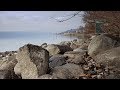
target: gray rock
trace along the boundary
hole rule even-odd
[[[88,51],[89,50],[85,50],[80,47],[73,50],[74,51],[79,52],[83,52],[84,53]]]
[[[15,73],[9,70],[0,70],[0,79],[20,79],[16,76],[18,75],[15,75]]]
[[[49,61],[50,61],[49,66],[49,67],[53,68],[57,66],[60,66],[66,63],[66,57],[62,55],[54,55],[56,56],[52,56]]]
[[[65,45],[70,46],[71,45],[71,41],[63,41],[58,44],[60,45]]]
[[[68,56],[68,58],[72,59],[81,57],[82,56],[86,53],[85,52],[81,52],[73,51],[67,51],[69,52],[65,52],[64,55],[64,56]]]
[[[67,51],[72,51],[73,49],[66,45],[61,45],[51,44],[49,45],[45,48],[48,52],[49,50],[49,55],[51,56],[52,55],[59,54],[63,54]]]
[[[99,35],[93,38],[90,43],[88,47],[88,54],[93,57],[94,56],[103,51],[110,49],[114,47],[116,47],[120,45],[120,38],[117,38],[113,36],[105,34],[101,35]]]
[[[79,75],[84,73],[83,72],[83,71],[81,66],[75,64],[69,63],[66,64],[61,66],[58,66],[52,69],[54,70],[51,72],[53,72],[52,75],[53,75],[60,79],[68,79],[79,78]]]
[[[79,64],[77,65],[85,63],[84,58],[83,60],[83,55],[80,55],[76,57],[72,59],[72,58],[67,60],[66,62],[70,63]]]
[[[57,79],[57,77],[47,74],[43,75],[37,78],[40,79]]]
[[[13,57],[11,55],[10,58],[9,56],[7,60],[1,60],[0,63],[0,79],[16,79],[19,78],[15,75],[14,71],[14,68],[17,63],[17,61],[14,57],[13,59],[14,55]]]
[[[118,48],[113,48],[109,50],[107,50],[103,52],[100,53],[94,57],[94,60],[98,63],[103,64],[105,66],[111,66],[115,68],[120,68],[120,47],[116,47]]]
[[[35,79],[42,75],[47,73],[49,60],[48,62],[49,58],[49,54],[48,51],[39,46],[30,44],[26,44],[28,45],[24,45],[23,47],[19,48],[18,52],[17,57],[18,62],[17,67],[18,72],[16,72],[16,66],[14,69],[16,74],[17,73],[21,74],[22,79]]]
[[[41,46],[42,48],[46,48],[47,47],[47,43],[43,43]]]
[[[80,45],[73,43],[71,43],[70,47],[73,49],[75,49],[79,47],[80,47]]]

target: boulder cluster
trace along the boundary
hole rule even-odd
[[[67,41],[61,42],[57,44],[50,44],[44,43],[40,46],[31,44],[27,44],[19,48],[17,51],[3,52],[0,53],[0,79],[120,79],[120,38],[107,34],[102,34],[100,35],[95,35],[88,39],[76,39],[72,41]]]

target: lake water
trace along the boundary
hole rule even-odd
[[[70,41],[76,38],[72,37],[68,37],[60,35],[57,35],[52,33],[48,33],[34,32],[26,32],[22,31],[24,32],[20,32],[16,31],[18,32],[0,32],[0,52],[8,51],[12,51],[20,49],[18,48],[24,45],[29,43],[37,45],[41,45],[42,43],[55,44],[56,44],[62,41]]]

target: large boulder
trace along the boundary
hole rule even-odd
[[[50,56],[53,55],[58,54],[62,54],[66,52],[67,51],[72,51],[73,49],[66,45],[61,45],[52,44],[48,45],[45,49],[48,51],[49,51]]]
[[[19,78],[15,75],[14,71],[14,68],[17,63],[17,61],[15,57],[13,56],[8,56],[7,59],[0,60],[0,79],[16,79]]]
[[[56,66],[58,67],[53,68],[52,75],[58,78],[59,79],[72,79],[79,78],[80,75],[83,74],[83,70],[82,70],[81,66],[75,64],[69,63],[66,64],[61,66]]]
[[[98,63],[100,63],[104,65],[104,66],[108,65],[106,66],[112,66],[116,68],[120,68],[120,47],[115,47],[117,48],[113,48],[109,50],[107,50],[105,51],[100,53],[94,57],[95,61]]]
[[[88,53],[90,56],[94,56],[103,51],[110,49],[114,47],[116,47],[120,45],[120,38],[115,37],[107,34],[103,34],[101,35],[95,36],[91,41],[88,47]]]
[[[49,52],[41,47],[36,45],[28,44],[26,45],[22,46],[24,47],[19,48],[17,56],[18,64],[16,65],[14,69],[16,74],[19,73],[17,74],[21,74],[22,79],[36,79],[40,76],[47,73],[49,63],[48,65],[49,60],[48,62],[49,58]]]
[[[56,55],[52,56],[49,60],[50,61],[49,66],[51,68],[53,68],[57,66],[60,66],[66,63],[66,59],[68,58],[63,55]]]

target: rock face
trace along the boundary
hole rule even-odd
[[[50,56],[53,55],[58,54],[62,54],[66,52],[67,51],[72,51],[72,48],[68,47],[70,46],[64,45],[59,45],[52,44],[48,45],[45,49],[48,51],[49,51]]]
[[[49,67],[53,68],[57,66],[60,66],[66,63],[66,57],[62,55],[55,55],[53,56],[49,59],[50,63],[49,62]]]
[[[95,62],[102,63],[104,65],[112,66],[116,68],[120,68],[120,47],[115,47],[117,48],[113,48],[109,50],[107,50],[105,51],[100,53],[93,58],[97,61]]]
[[[23,80],[24,79],[35,79],[44,74],[46,74],[46,73],[48,69],[48,65],[49,55],[48,51],[39,46],[34,45],[30,44],[26,44],[28,45],[24,45],[23,47],[19,48],[18,52],[17,57],[18,62],[14,69],[15,73],[17,74],[21,74]]]
[[[109,35],[105,34],[107,35],[104,34],[102,35],[100,35],[93,38],[90,43],[88,47],[88,53],[90,56],[94,56],[98,54],[100,52],[110,49],[114,47],[116,47],[120,45],[120,38],[119,38]]]
[[[52,75],[58,78],[59,79],[66,79],[79,78],[79,75],[82,74],[83,74],[83,70],[82,70],[81,66],[74,64],[69,63],[61,66],[59,66],[54,68],[53,71]]]

